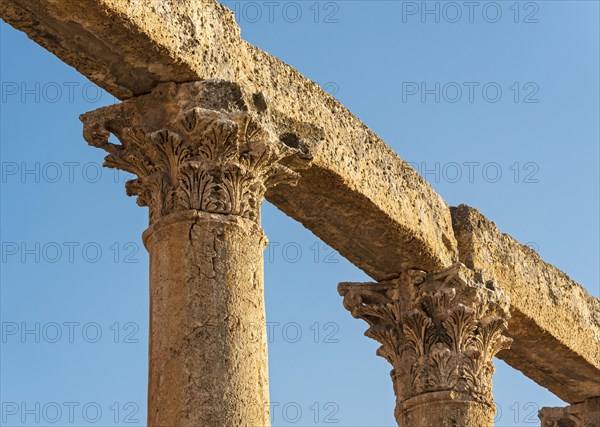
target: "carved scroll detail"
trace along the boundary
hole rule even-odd
[[[591,397],[582,402],[563,407],[545,407],[540,410],[538,414],[541,421],[541,427],[600,427],[600,397]]]
[[[393,367],[391,374],[397,398],[399,402],[424,393],[450,390],[467,395],[469,399],[493,405],[491,381],[494,370],[492,359],[500,351],[509,347],[512,340],[504,336],[509,318],[509,306],[508,299],[503,292],[490,284],[486,285],[465,280],[459,273],[462,265],[458,264],[443,271],[431,274],[418,270],[407,270],[397,279],[381,283],[365,284],[340,284],[339,291],[344,298],[344,305],[354,317],[364,319],[370,326],[365,335],[382,343],[376,354],[385,358]]]
[[[126,183],[126,188],[128,196],[137,196],[137,204],[150,207],[150,223],[177,210],[198,210],[212,213],[236,215],[258,222],[261,203],[268,188],[282,183],[295,184],[300,175],[277,162],[294,153],[292,149],[274,140],[244,112],[228,113],[200,108],[193,108],[181,113],[177,119],[160,130],[152,132],[142,127],[131,127],[113,130],[110,125],[89,120],[84,121],[84,136],[90,145],[103,149],[109,153],[105,158],[105,166],[133,173],[138,177]],[[108,141],[110,133],[117,135],[123,145],[112,144]]]

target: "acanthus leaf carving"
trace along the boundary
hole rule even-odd
[[[509,347],[512,340],[504,335],[509,317],[509,302],[504,292],[490,284],[479,283],[469,275],[464,273],[467,269],[459,263],[440,272],[428,274],[419,270],[408,270],[402,273],[399,278],[381,283],[361,284],[341,283],[338,289],[344,300],[344,305],[354,317],[364,319],[370,326],[365,334],[383,344],[376,354],[386,358],[394,366],[391,374],[398,401],[401,402],[421,394],[442,391],[454,391],[464,394],[473,400],[493,406],[491,380],[494,370],[492,359],[498,352]]]
[[[268,188],[281,184],[296,184],[299,174],[279,163],[283,158],[293,155],[295,150],[275,140],[246,112],[222,112],[195,107],[181,112],[176,120],[165,124],[164,128],[154,131],[138,126],[116,128],[114,123],[108,123],[104,117],[84,116],[84,136],[91,145],[106,150],[105,166],[129,172],[138,177],[126,183],[127,195],[137,196],[138,205],[150,207],[150,223],[162,217],[181,210],[197,210],[219,214],[236,215],[258,222],[260,217],[260,206]],[[110,132],[118,135],[121,145],[108,142]]]

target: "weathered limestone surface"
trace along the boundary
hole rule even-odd
[[[265,311],[263,293],[263,251],[266,241],[259,227],[252,221],[238,217],[190,211],[183,214],[173,214],[147,230],[144,235],[144,242],[150,254],[150,298],[151,302],[148,401],[148,426],[244,426],[269,425],[269,404],[266,329],[256,326],[265,324]]]
[[[312,166],[305,170],[297,187],[280,186],[268,191],[267,198],[279,208],[300,222],[377,281],[392,277],[404,268],[417,268],[432,272],[447,267],[457,260],[457,247],[447,206],[423,179],[342,105],[292,68],[243,41],[231,12],[213,0],[143,2],[131,0],[4,0],[0,2],[0,16],[102,87],[122,99],[148,92],[160,82],[223,79],[237,82],[256,95],[256,103],[267,101],[275,133],[289,145],[303,148],[303,158],[313,157]],[[531,376],[537,381],[545,371],[554,379],[543,384],[569,402],[579,402],[584,396],[580,382],[562,380],[571,371],[583,372],[588,382],[599,358],[591,359],[585,344],[574,346],[572,337],[564,336],[562,329],[583,330],[596,320],[576,316],[562,319],[562,325],[544,320],[556,304],[542,307],[549,299],[541,298],[539,310],[517,311],[511,322],[512,331],[545,332],[541,352],[530,342],[533,335],[513,333],[515,351],[505,352],[507,362],[528,374],[542,361],[543,370]],[[550,342],[569,349],[570,359],[565,365],[560,357],[547,357]],[[512,293],[517,286],[503,286],[516,304],[522,291]],[[537,286],[548,294],[551,279],[526,285]]]
[[[542,408],[539,412],[539,417],[541,421],[541,427],[600,427],[600,396],[594,398],[590,398],[581,403],[568,406],[564,408],[557,407],[549,408],[550,407]]]
[[[144,234],[144,242],[150,254],[150,332],[148,425],[153,426],[269,426],[268,368],[263,275],[263,251],[267,243],[260,225],[260,207],[267,189],[279,184],[297,182],[298,174],[282,164],[287,158],[298,157],[298,150],[287,146],[275,137],[267,116],[256,108],[236,84],[207,81],[181,84],[169,83],[158,85],[150,94],[130,99],[121,104],[99,109],[82,116],[85,138],[91,145],[107,150],[105,165],[135,174],[137,178],[127,183],[127,194],[137,196],[138,204],[149,207],[150,226]],[[111,133],[120,140],[121,144],[110,142]]]
[[[142,2],[134,0],[3,0],[0,4],[2,18],[68,63],[99,85],[121,99],[148,92],[159,82],[222,79],[239,83],[252,93],[263,93],[269,105],[277,134],[286,137],[290,144],[305,144],[314,162],[293,190],[273,189],[266,197],[278,207],[303,224],[359,267],[378,280],[397,273],[400,268],[440,269],[452,264],[457,258],[455,241],[448,207],[425,180],[371,131],[337,101],[291,67],[242,40],[232,12],[214,0]]]
[[[399,425],[405,427],[453,426],[493,427],[495,409],[492,393],[493,357],[501,350],[509,347],[512,340],[504,336],[509,318],[509,300],[504,293],[490,281],[484,281],[463,265],[459,263],[440,272],[429,273],[419,270],[405,270],[397,279],[376,283],[340,283],[338,289],[344,300],[344,305],[354,317],[364,319],[370,326],[365,335],[382,343],[376,354],[385,358],[393,367],[391,374],[397,401],[395,415]]]
[[[600,301],[588,294],[586,290],[558,269],[544,262],[535,251],[519,243],[507,234],[501,233],[493,222],[486,218],[478,211],[465,205],[451,209],[462,263],[498,284],[510,295],[512,319],[509,324],[509,334],[514,340],[510,350],[503,351],[498,356],[564,400],[571,403],[581,402],[587,398],[600,395]]]

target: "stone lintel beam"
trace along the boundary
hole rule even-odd
[[[545,407],[540,410],[538,415],[541,421],[541,427],[600,427],[600,397],[587,398],[584,402],[564,407]]]
[[[0,4],[0,17],[120,99],[148,92],[160,82],[178,82],[218,79],[236,82],[268,102],[277,134],[290,145],[305,144],[314,162],[294,191],[275,189],[267,192],[267,200],[304,225],[348,259],[377,280],[384,279],[404,268],[440,269],[457,261],[457,253],[448,206],[426,181],[375,134],[331,96],[291,67],[242,40],[233,12],[213,0],[143,2],[131,0],[3,0]]]
[[[383,344],[376,353],[385,358],[393,367],[391,375],[397,402],[395,412],[397,423],[403,427],[455,426],[492,427],[495,411],[492,393],[493,357],[499,351],[510,346],[512,340],[504,336],[509,318],[509,299],[503,291],[489,282],[484,282],[465,266],[459,263],[447,269],[429,273],[419,270],[405,270],[395,279],[377,283],[340,283],[337,290],[344,298],[344,305],[354,317],[365,320],[370,326],[365,335]]]
[[[464,205],[452,209],[455,234],[458,240],[461,262],[479,274],[500,285],[511,298],[511,319],[509,323],[509,335],[515,340],[510,349],[502,352],[497,356],[570,404],[581,402],[587,398],[600,395],[600,302],[560,270],[542,260],[538,254],[530,248],[519,243],[510,236],[499,231],[494,223],[485,217],[479,211]]]

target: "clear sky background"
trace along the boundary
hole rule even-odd
[[[556,265],[598,297],[599,179],[599,10],[598,1],[477,2],[472,12],[462,3],[426,2],[426,8],[440,12],[422,15],[424,3],[392,1],[288,2],[231,2],[245,39],[293,66],[332,93],[406,160],[413,163],[450,205],[470,204],[495,221],[501,230],[534,247],[546,261]],[[148,258],[140,237],[147,224],[147,212],[124,194],[125,174],[100,169],[104,153],[85,144],[77,115],[117,101],[6,23],[0,23],[1,118],[1,316],[2,328],[0,378],[1,426],[58,425],[78,426],[145,425],[147,374]],[[270,329],[269,362],[273,425],[392,426],[395,405],[387,361],[374,355],[378,344],[362,335],[367,325],[350,317],[336,291],[337,282],[368,280],[367,276],[294,221],[266,202],[263,208],[263,225],[271,243],[265,254],[266,308]],[[498,407],[496,426],[538,425],[537,408],[563,404],[560,400],[499,360],[493,386]]]

